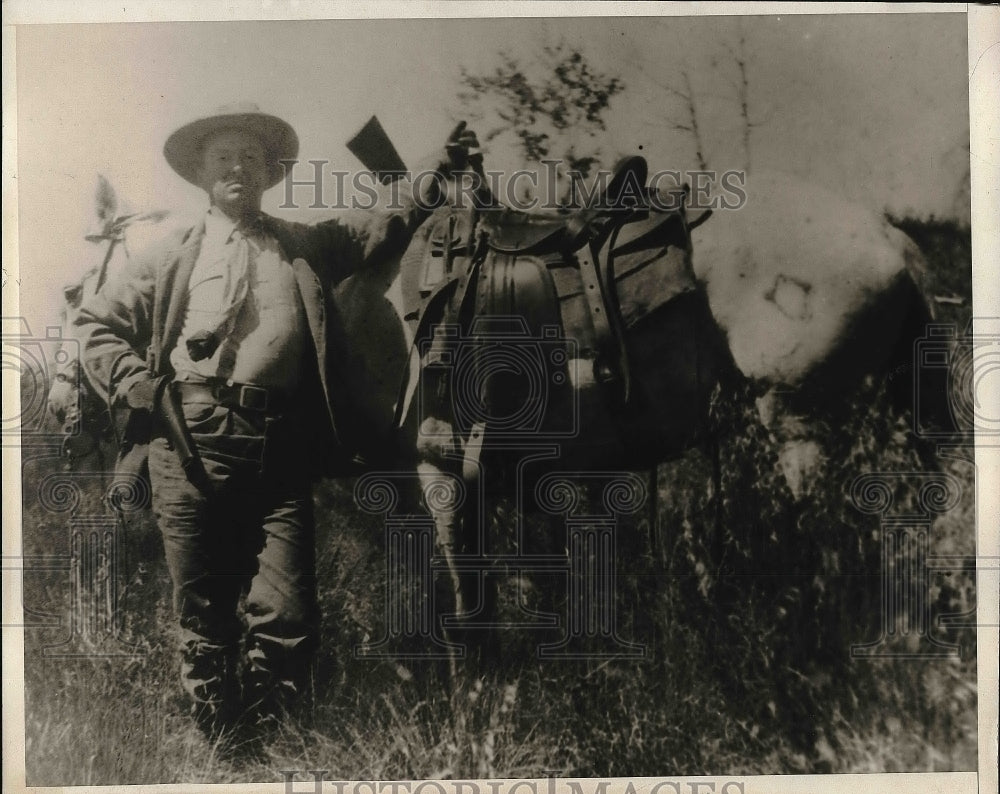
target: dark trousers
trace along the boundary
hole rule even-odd
[[[166,559],[174,587],[174,603],[180,625],[182,684],[196,703],[211,709],[251,706],[269,699],[284,703],[308,683],[310,661],[317,642],[319,613],[316,594],[314,518],[310,479],[296,442],[304,437],[292,422],[208,403],[185,403],[183,411],[209,481],[209,487],[196,488],[187,478],[172,447],[161,437],[152,441],[149,458],[154,510],[163,537]],[[243,667],[242,702],[235,673]],[[245,593],[245,610],[239,611],[240,599]],[[245,659],[240,661],[245,638]]]

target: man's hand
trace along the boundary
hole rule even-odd
[[[456,171],[471,170],[481,174],[483,158],[476,133],[468,128],[466,121],[461,121],[453,130],[447,140],[445,147],[448,159],[442,170],[445,176]]]
[[[131,409],[144,409],[152,412],[156,406],[158,383],[158,379],[143,377],[133,382],[128,388],[125,394],[125,402]]]
[[[61,371],[56,375],[48,395],[47,404],[49,413],[64,430],[74,426],[79,420],[79,408],[82,397],[79,382],[79,372],[74,362],[74,371],[69,373]]]
[[[448,137],[443,152],[440,150],[423,159],[415,172],[418,176],[419,194],[415,193],[414,197],[420,207],[434,208],[449,195],[449,189],[445,183],[453,174],[471,171],[479,175],[481,184],[486,182],[482,172],[483,158],[476,133],[468,128],[466,122],[462,121],[452,131]],[[435,174],[437,178],[431,179],[422,178],[429,172]]]

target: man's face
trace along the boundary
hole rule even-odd
[[[222,130],[212,135],[204,142],[199,183],[209,194],[212,204],[230,215],[239,215],[259,211],[262,195],[267,185],[268,171],[264,149],[257,136],[238,130]]]

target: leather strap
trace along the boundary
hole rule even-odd
[[[454,308],[451,317],[460,324],[465,333],[468,329],[474,309],[475,285],[479,278],[481,257],[473,256],[468,262],[465,270],[459,277],[452,274],[449,278],[443,279],[428,297],[422,307],[410,348],[410,354],[421,355],[421,349],[432,337],[434,326],[442,322],[448,313],[447,308],[450,303]],[[393,427],[400,428],[406,423],[406,395],[408,391],[408,370],[402,374],[397,392],[397,399],[393,422]],[[458,257],[459,261],[465,257]]]
[[[292,402],[286,393],[274,388],[269,388],[248,384],[233,383],[220,380],[193,381],[177,380],[175,384],[182,401],[199,401],[212,402],[223,407],[273,415],[280,413],[290,406]]]
[[[603,277],[605,307],[612,330],[617,367],[622,380],[621,397],[623,405],[628,403],[631,395],[630,391],[631,383],[625,329],[621,314],[615,269],[615,257],[613,250],[622,227],[616,225],[604,249],[606,259],[603,271],[598,274]]]
[[[605,293],[605,286],[598,270],[597,260],[590,246],[585,246],[576,255],[584,291],[594,332],[596,358],[594,364],[594,373],[597,380],[616,402],[623,403],[626,395],[624,385],[625,374],[622,370],[624,357],[615,338],[607,311],[609,305]]]

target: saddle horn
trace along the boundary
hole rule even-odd
[[[614,167],[612,177],[603,193],[597,195],[596,208],[621,209],[621,202],[628,195],[626,191],[627,187],[636,199],[642,199],[648,176],[648,164],[644,156],[632,155],[619,160]]]

